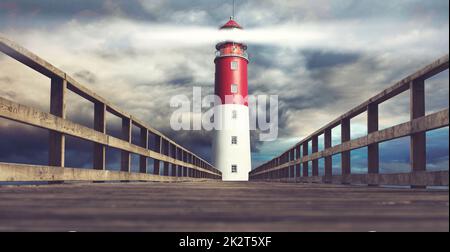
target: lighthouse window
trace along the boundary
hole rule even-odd
[[[238,85],[236,84],[231,84],[231,93],[235,94],[236,93],[238,92]]]
[[[232,136],[232,141],[231,141],[233,145],[236,145],[237,143],[237,136]]]
[[[238,111],[234,110],[232,112],[232,119],[236,119],[237,117],[237,112]]]
[[[232,61],[231,64],[231,70],[236,71],[234,70],[238,70],[238,62],[236,61]]]
[[[237,173],[237,165],[232,165],[231,169],[232,173]]]

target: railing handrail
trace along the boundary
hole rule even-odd
[[[221,173],[218,169],[214,168],[213,165],[206,161],[187,149],[166,136],[157,130],[130,114],[123,111],[104,98],[84,86],[66,73],[20,45],[6,38],[0,33],[0,51],[38,72],[52,79],[56,78],[66,82],[67,89],[96,104],[98,103],[104,105],[107,111],[123,119],[126,119],[130,121],[130,125],[135,125],[158,137],[162,140],[167,141],[168,144],[174,146],[176,150],[170,150],[167,154],[167,158],[172,158],[173,153],[176,157],[178,154],[178,150],[184,151],[188,155],[191,162],[198,161],[202,163],[203,168],[209,170],[214,173],[220,175]],[[160,146],[162,152],[163,146]]]
[[[188,152],[191,152],[189,150],[172,140],[159,131],[147,124],[141,121],[132,115],[125,112],[101,96],[90,90],[66,73],[20,45],[6,38],[0,33],[0,50],[11,57],[50,78],[56,76],[67,80],[69,85],[73,86],[73,91],[91,102],[97,102],[104,103],[107,107],[108,111],[117,116],[131,119],[136,124],[146,128],[154,134],[160,136],[180,148]],[[207,161],[195,155],[196,157],[210,165]]]
[[[418,83],[423,85],[425,80],[449,68],[449,55],[447,54],[431,63],[386,89],[340,116],[303,139],[299,142],[280,155],[264,163],[251,171],[249,175],[253,176],[267,172],[271,170],[277,170],[307,162],[316,160],[323,157],[340,153],[370,145],[369,141],[370,137],[384,132],[397,130],[401,128],[409,127],[411,131],[404,134],[394,134],[396,138],[390,137],[381,138],[373,143],[377,144],[380,142],[394,139],[403,135],[405,136],[414,134],[416,125],[423,125],[431,127],[425,127],[418,132],[423,132],[442,127],[448,126],[448,109],[426,116],[413,117],[409,122],[392,127],[384,130],[377,130],[373,132],[368,132],[367,135],[356,139],[350,139],[350,136],[346,136],[347,139],[342,139],[341,144],[336,146],[325,146],[324,151],[319,151],[315,145],[316,150],[306,155],[303,153],[302,157],[298,157],[300,148],[310,141],[316,141],[317,146],[317,137],[324,133],[345,122],[349,128],[349,120],[368,110],[370,106],[377,106],[383,102],[394,97],[399,94],[412,88],[414,83]],[[297,151],[297,157],[293,160],[289,155],[295,154]],[[429,122],[437,119],[436,123]],[[422,100],[424,94],[420,93]],[[378,112],[376,112],[376,118],[378,118]],[[424,111],[419,112],[424,114]],[[423,107],[425,105],[419,104]]]
[[[306,141],[311,139],[314,136],[322,135],[326,128],[333,128],[339,124],[345,118],[353,118],[366,111],[368,104],[375,103],[380,103],[399,94],[408,89],[407,85],[411,82],[421,77],[427,77],[423,79],[426,79],[436,74],[449,68],[449,55],[447,54],[434,62],[426,66],[405,78],[357,106],[333,120],[331,122],[317,130],[311,134],[304,138],[300,142],[287,149],[291,149],[301,145]],[[281,157],[284,153],[276,157],[276,158]]]

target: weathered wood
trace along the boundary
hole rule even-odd
[[[0,117],[42,128],[59,132],[68,135],[76,137],[96,143],[121,150],[123,150],[152,158],[193,168],[209,173],[217,175],[222,174],[217,170],[210,170],[196,167],[189,163],[176,160],[151,150],[147,150],[139,146],[137,146],[125,141],[99,132],[84,126],[72,122],[28,106],[22,105],[16,103],[0,97]]]
[[[36,55],[32,53],[28,50],[14,42],[9,40],[4,37],[0,36],[0,51],[6,54],[27,66],[44,75],[50,78],[58,77],[64,79],[65,73],[46,61]]]
[[[327,162],[326,157],[330,157],[333,155],[338,154],[344,151],[349,151],[367,146],[374,143],[379,143],[403,137],[418,133],[449,126],[449,110],[446,109],[441,111],[433,113],[423,117],[415,119],[413,121],[404,123],[372,133],[364,137],[358,138],[339,145],[334,146],[312,155],[304,157],[291,163],[287,163],[271,169],[260,171],[252,171],[252,175],[259,174],[267,171],[281,169],[289,165],[311,161],[311,160],[325,157],[325,167]],[[325,139],[327,139],[327,135],[325,132]]]
[[[140,130],[140,144],[142,148],[148,149],[148,130],[144,127],[143,126]],[[140,155],[139,164],[139,169],[141,173],[147,173],[148,160],[146,156],[144,155]]]
[[[200,182],[168,183],[108,183],[104,184],[78,183],[49,186],[0,187],[0,231],[109,231],[153,231],[192,232],[247,232],[318,231],[388,231],[438,231],[449,232],[448,190],[431,191],[427,190],[408,190],[332,185],[276,183],[252,183],[206,181],[201,178]],[[179,178],[160,177],[173,180]]]
[[[449,68],[449,55],[447,54],[428,65],[419,70],[400,81],[364,102],[346,113],[340,116],[334,120],[313,133],[295,145],[293,148],[297,146],[301,146],[305,141],[309,141],[313,136],[320,135],[328,129],[332,129],[340,124],[342,120],[346,119],[350,119],[362,113],[367,110],[368,106],[372,104],[378,104],[383,102],[409,89],[411,82],[423,81]],[[252,172],[259,172],[265,164],[253,170]]]
[[[27,66],[44,75],[52,79],[57,78],[63,79],[67,81],[67,88],[82,97],[94,103],[102,103],[106,105],[107,111],[119,117],[124,117],[132,119],[134,123],[146,128],[151,132],[166,138],[162,133],[129,114],[121,110],[105,99],[82,85],[70,76],[59,69],[23,47],[14,42],[9,40],[4,37],[0,36],[0,51],[6,54]],[[168,139],[171,143],[184,150],[189,151],[170,139]],[[207,163],[205,160],[201,159],[203,162]]]
[[[332,156],[326,156],[324,160],[324,167],[325,177],[327,178],[332,176]],[[326,149],[331,148],[332,144],[332,129],[330,128],[324,130],[324,149]]]
[[[295,166],[289,166],[288,173],[288,177],[291,178],[295,177]],[[290,161],[294,161],[296,159],[295,152],[296,150],[295,149],[291,149],[289,152],[290,157]]]
[[[308,162],[306,161],[307,162],[303,162],[303,173],[303,177],[308,177],[309,175],[309,171]],[[304,142],[302,147],[302,151],[303,157],[309,156],[308,155],[308,142]]]
[[[324,132],[325,129],[329,128],[333,128],[340,124],[341,120],[348,118],[352,118],[362,113],[366,110],[368,105],[374,103],[378,104],[383,102],[409,89],[409,86],[412,81],[419,80],[425,80],[448,69],[449,67],[449,55],[447,54],[428,65],[419,70],[379,93],[356,107],[344,114],[340,116],[328,124],[324,126],[304,139],[309,139],[315,135],[319,135]],[[302,141],[297,145],[300,145],[304,142]]]
[[[90,169],[64,168],[48,166],[28,165],[20,164],[0,163],[0,181],[12,182],[49,181],[155,181],[168,182],[191,181],[193,180],[181,180],[175,177],[160,176],[151,174],[135,173],[103,170],[105,171]]]
[[[158,153],[162,154],[162,138],[160,136],[156,136],[155,143],[155,149],[157,152]],[[160,161],[156,159],[154,159],[154,174],[159,175],[160,173]]]
[[[351,133],[350,131],[351,127],[350,123],[350,119],[346,118],[341,121],[341,144],[344,144],[351,140]],[[347,175],[351,173],[351,162],[350,151],[343,151],[341,154],[341,167],[342,173],[343,175]]]
[[[339,175],[335,175],[330,178],[316,176],[312,177],[302,177],[294,179],[284,180],[273,180],[276,181],[280,181],[298,183],[323,183],[327,182],[335,184],[371,185],[401,186],[425,187],[426,186],[449,186],[449,171],[439,171],[431,172],[421,171],[419,172],[391,174],[359,174]]]
[[[300,146],[296,146],[295,148],[296,152],[296,158],[297,156],[296,160],[300,160],[301,158],[301,150]],[[299,164],[297,164],[295,165],[296,169],[296,177],[300,177],[301,175],[301,165]],[[278,163],[274,166],[278,166],[279,165]]]
[[[66,108],[65,104],[66,96],[66,86],[67,84],[65,80],[54,76],[51,80],[50,110],[50,114],[65,119],[66,115]],[[49,155],[48,164],[51,166],[57,166],[64,167],[65,161],[65,137],[62,133],[50,130],[49,135]]]
[[[417,132],[411,135],[410,148],[410,157],[411,167],[412,171],[424,171],[426,168],[426,133],[422,131],[423,132]],[[424,80],[421,79],[411,82],[410,93],[410,118],[412,122],[415,119],[423,117],[425,114],[425,95]]]
[[[368,166],[368,173],[371,174],[378,174],[379,172],[379,144],[377,143],[373,143],[368,145],[368,160],[367,158]],[[370,134],[378,131],[379,129],[378,108],[378,104],[372,104],[368,106],[367,113],[367,130],[368,134]]]
[[[316,159],[312,161],[312,176],[318,176],[319,174],[319,164],[318,159]],[[318,151],[318,136],[313,136],[312,139],[312,153],[317,153]]]
[[[98,103],[94,103],[94,130],[95,130],[103,134],[106,134],[106,106],[104,103],[100,103],[96,102]],[[94,143],[93,164],[93,168],[99,170],[105,170],[106,168],[106,149],[105,145],[98,143]]]
[[[122,118],[122,140],[123,140],[131,144],[132,126],[131,119],[127,118]],[[121,150],[121,171],[127,172],[131,172],[131,154],[129,151],[125,150]]]

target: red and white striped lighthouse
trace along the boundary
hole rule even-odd
[[[215,119],[221,127],[214,132],[213,147],[213,163],[222,173],[223,181],[248,181],[248,177],[251,170],[250,136],[249,125],[249,111],[248,104],[246,99],[248,94],[248,85],[247,66],[249,62],[247,52],[246,54],[247,47],[244,43],[233,41],[224,41],[216,45],[215,72],[215,95],[221,98],[222,104],[215,107]],[[229,21],[219,29],[232,31],[243,28],[231,17]]]

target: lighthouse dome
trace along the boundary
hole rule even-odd
[[[230,19],[226,24],[219,28],[222,30],[223,29],[243,29],[243,27],[238,24],[233,18],[234,17],[230,17]]]

